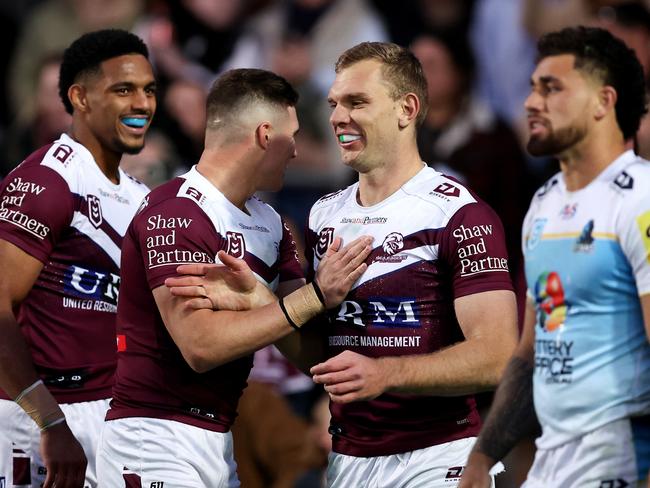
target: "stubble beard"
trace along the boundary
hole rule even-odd
[[[531,136],[528,141],[526,148],[528,153],[533,156],[556,156],[571,148],[584,138],[586,130],[575,127],[568,127],[555,131],[551,130],[548,136],[542,138]]]

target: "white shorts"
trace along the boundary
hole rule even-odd
[[[372,457],[357,457],[334,453],[330,453],[327,472],[327,487],[332,488],[348,488],[353,487],[376,488],[421,488],[454,487],[458,485],[468,457],[476,438],[471,437],[400,454]],[[491,485],[494,486],[494,478]]]
[[[621,419],[555,448],[549,449],[538,449],[526,481],[521,488],[546,488],[552,486],[567,488],[615,488],[624,486],[633,487],[647,478],[650,461],[650,426],[635,428],[629,419]]]
[[[40,455],[40,430],[35,423],[15,402],[8,400],[0,400],[0,487],[39,488],[46,478],[46,471]],[[66,404],[60,404],[70,429],[83,448],[88,460],[84,488],[94,488],[98,486],[95,464],[97,445],[104,422],[104,418],[109,405],[109,398],[95,401]]]
[[[140,417],[106,421],[99,443],[97,469],[101,488],[159,487],[170,488],[234,488],[239,486],[233,454],[232,433],[218,433],[174,421]]]

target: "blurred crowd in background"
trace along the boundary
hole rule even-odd
[[[202,152],[206,93],[213,80],[227,68],[254,67],[272,70],[288,79],[300,93],[298,112],[301,128],[297,141],[298,157],[290,164],[281,193],[262,196],[296,226],[295,237],[300,236],[310,205],[320,196],[353,182],[354,173],[341,166],[325,97],[334,78],[334,62],[344,50],[362,41],[391,41],[411,48],[422,64],[429,83],[429,111],[417,139],[424,162],[464,182],[496,210],[505,225],[514,281],[521,283],[519,252],[521,223],[533,191],[558,169],[554,160],[528,158],[524,151],[526,136],[524,102],[535,60],[535,41],[542,33],[578,23],[606,27],[635,50],[647,74],[650,67],[650,14],[648,1],[582,0],[12,0],[0,0],[0,35],[4,52],[0,60],[0,178],[4,176],[33,150],[56,139],[71,123],[58,96],[58,70],[63,49],[83,32],[110,27],[126,28],[141,36],[148,45],[158,81],[158,109],[142,153],[124,156],[122,168],[152,188],[187,170]],[[251,475],[240,474],[244,487],[319,486],[306,472],[323,464],[328,445],[326,403],[317,400],[309,379],[292,370],[271,348],[257,354],[252,386],[245,393],[237,426],[240,468],[251,460]],[[650,119],[646,119],[637,136],[636,147],[641,156],[650,157]]]

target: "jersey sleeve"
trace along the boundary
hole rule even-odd
[[[496,213],[482,201],[463,206],[452,217],[442,233],[439,250],[441,259],[448,265],[451,275],[453,293],[455,298],[491,290],[513,290],[508,267],[508,260],[503,227]]]
[[[285,221],[282,219],[282,228],[283,232],[279,250],[279,281],[282,282],[296,279],[300,279],[304,277],[301,266],[296,246],[296,243],[290,229]]]
[[[306,272],[306,278],[309,283],[314,279],[315,275],[315,250],[318,240],[318,236],[314,230],[312,230],[311,226],[307,224],[304,231],[305,247],[305,256],[307,269]]]
[[[132,235],[139,248],[149,286],[152,290],[163,284],[165,279],[176,275],[176,267],[182,264],[214,263],[217,252],[227,247],[227,241],[217,232],[209,218],[189,199],[176,198],[165,201],[137,216],[133,223]]]
[[[45,264],[53,249],[63,233],[70,225],[74,213],[75,199],[63,177],[50,168],[40,165],[25,166],[21,165],[9,174],[2,183],[0,191],[0,238],[13,244]]]
[[[644,197],[636,200],[621,211],[618,223],[619,227],[617,231],[621,246],[631,266],[639,295],[650,293],[650,194],[646,193]]]

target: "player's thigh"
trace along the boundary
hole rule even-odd
[[[97,473],[100,481],[99,488],[121,488],[133,486],[176,488],[197,488],[201,487],[234,488],[239,486],[236,474],[236,468],[232,456],[232,435],[208,431],[172,421],[144,418],[128,418],[106,422],[100,438],[97,460]]]
[[[0,487],[4,478],[5,486],[10,487],[16,485],[27,487],[40,487],[45,478],[45,471],[40,454],[40,432],[33,420],[13,401],[5,400],[0,400]]]
[[[88,461],[85,479],[85,488],[94,488],[98,486],[96,470],[96,455],[100,434],[104,424],[104,418],[109,406],[109,399],[103,399],[94,401],[69,404],[62,404],[61,407],[66,416],[66,421],[72,432],[83,448]]]

